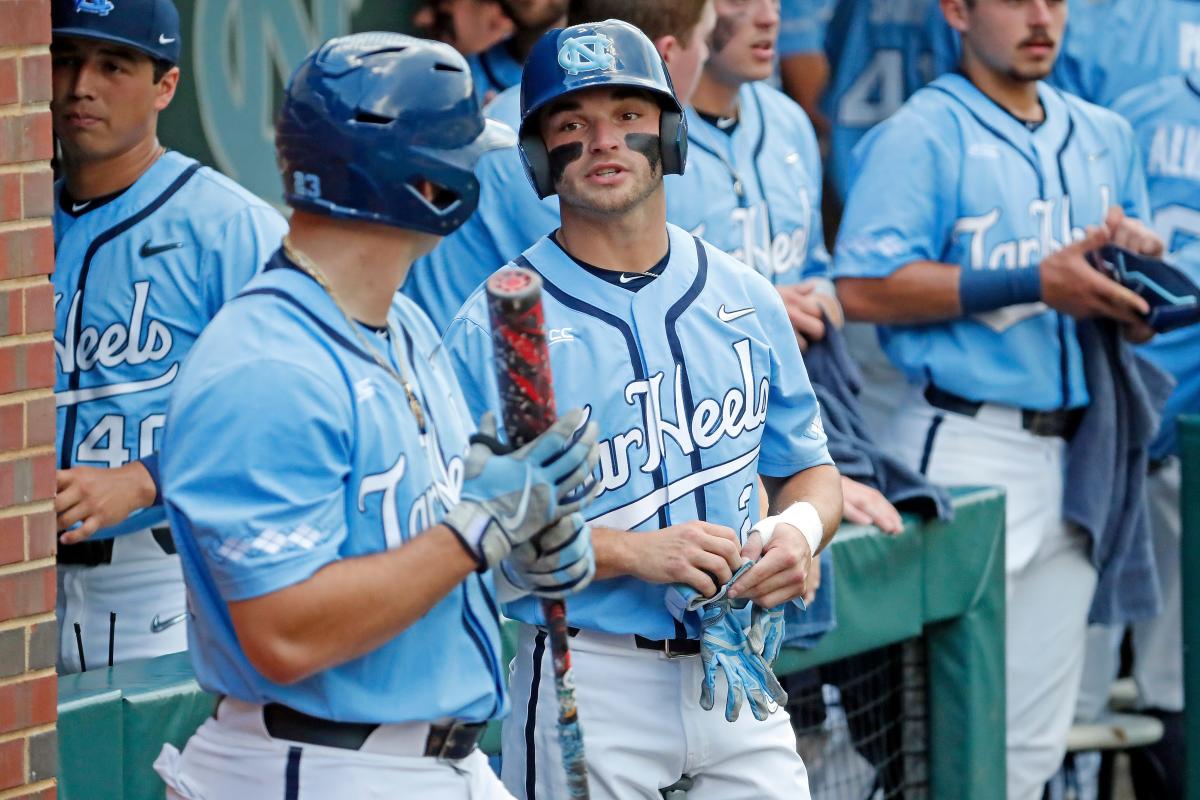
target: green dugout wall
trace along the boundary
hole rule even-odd
[[[776,671],[785,674],[906,640],[921,639],[925,644],[930,795],[937,800],[1002,800],[1005,795],[1004,756],[1004,575],[1003,496],[994,489],[959,491],[955,496],[956,518],[953,524],[909,522],[901,536],[886,537],[871,529],[845,525],[834,542],[838,627],[811,650],[784,650]],[[163,797],[163,786],[150,766],[165,741],[180,747],[211,711],[215,700],[202,692],[194,681],[186,653],[59,678],[60,800],[149,800]],[[484,746],[494,751],[499,738],[491,731]]]

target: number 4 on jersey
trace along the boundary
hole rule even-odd
[[[75,463],[80,464],[104,463],[110,468],[120,467],[130,461],[131,451],[124,446],[125,417],[115,414],[109,414],[101,418],[80,443],[76,452]],[[139,458],[143,458],[154,452],[154,434],[163,426],[166,416],[162,414],[153,414],[143,419],[139,427]]]

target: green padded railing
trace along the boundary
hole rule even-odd
[[[781,675],[923,635],[927,644],[931,795],[946,800],[999,800],[1004,797],[1004,575],[1003,496],[998,490],[982,489],[955,492],[955,522],[923,524],[910,520],[903,534],[888,538],[871,529],[845,525],[833,543],[838,627],[811,650],[785,649],[776,667]],[[199,690],[185,653],[59,678],[59,798],[67,800],[161,800],[163,787],[151,766],[164,741],[180,747],[211,711],[214,698]],[[483,746],[494,753],[499,745],[498,726],[493,726]],[[511,636],[505,646],[511,655]]]

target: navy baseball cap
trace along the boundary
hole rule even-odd
[[[181,52],[181,42],[179,13],[171,0],[52,0],[52,35],[109,41],[136,49],[154,58],[178,64]]]

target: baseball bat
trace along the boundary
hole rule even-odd
[[[489,314],[497,363],[499,392],[504,425],[509,442],[518,447],[526,444],[553,424],[556,414],[552,377],[544,327],[540,277],[530,269],[509,266],[492,275],[486,283]],[[547,627],[554,668],[555,685],[559,712],[557,726],[570,800],[587,800],[589,794],[583,741],[575,697],[567,628],[565,600],[542,599],[541,604]]]

